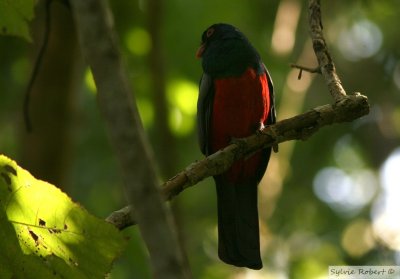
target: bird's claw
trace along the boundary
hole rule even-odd
[[[259,129],[256,132],[257,135],[259,135],[263,134],[263,130],[269,125],[265,126],[262,124],[261,124]],[[273,153],[277,153],[279,150],[278,143],[276,143],[271,146],[273,151],[275,152]],[[274,132],[274,130],[271,131]]]

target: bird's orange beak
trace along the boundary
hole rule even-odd
[[[205,44],[202,44],[198,49],[196,53],[196,58],[201,58],[205,49]]]

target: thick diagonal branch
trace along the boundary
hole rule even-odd
[[[234,161],[244,157],[252,152],[290,140],[304,140],[316,132],[319,128],[336,123],[347,122],[352,121],[369,113],[369,105],[366,97],[358,93],[351,95],[347,95],[338,76],[332,59],[323,36],[321,14],[320,0],[309,0],[309,25],[314,51],[318,60],[319,67],[327,85],[329,91],[335,102],[333,105],[325,105],[314,109],[289,119],[283,120],[264,129],[262,132],[241,140],[238,144],[232,144],[221,150],[202,160],[192,164],[162,185],[161,186],[161,191],[165,200],[169,200],[187,188],[194,185],[205,178],[222,173],[228,169]],[[136,223],[135,219],[130,217],[135,215],[128,215],[131,211],[131,207],[126,207],[111,214],[107,220],[121,229]]]
[[[315,108],[309,111],[291,118],[280,121],[249,137],[242,139],[211,155],[199,161],[193,163],[172,178],[161,185],[161,191],[165,200],[170,200],[185,189],[196,184],[207,177],[216,175],[222,173],[228,169],[234,161],[243,158],[257,150],[287,141],[292,140],[304,140],[314,134],[322,127],[336,123],[350,122],[369,113],[369,105],[366,97],[358,93],[351,95],[346,95],[333,105],[326,105]],[[132,217],[130,206],[112,213],[106,220],[112,223],[120,229],[135,224],[136,220]]]

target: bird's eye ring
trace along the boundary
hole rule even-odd
[[[214,28],[209,28],[207,31],[206,35],[207,37],[208,38],[213,35],[214,31]]]

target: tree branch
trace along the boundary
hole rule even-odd
[[[304,113],[291,118],[280,121],[273,125],[268,126],[261,131],[249,137],[241,139],[221,150],[199,161],[193,163],[173,177],[161,185],[161,193],[165,200],[170,200],[181,192],[187,188],[195,185],[202,180],[208,177],[223,173],[231,166],[233,162],[247,156],[258,150],[287,141],[294,140],[305,140],[315,133],[321,128],[328,125],[345,122],[350,122],[369,113],[369,106],[367,97],[357,93],[345,96],[335,104],[321,106]],[[120,229],[136,224],[136,220],[129,217],[129,208],[127,207],[111,214],[106,220],[112,223]]]
[[[308,18],[309,22],[310,34],[312,41],[313,48],[316,55],[318,61],[319,67],[327,85],[330,93],[333,98],[336,102],[347,95],[337,74],[332,58],[328,50],[323,34],[322,30],[323,28],[321,16],[321,9],[320,0],[309,0],[308,10]]]
[[[299,72],[298,79],[300,80],[302,76],[302,71],[306,71],[310,73],[317,73],[321,74],[321,70],[320,67],[311,68],[309,67],[298,65],[293,63],[289,65],[293,68],[296,68],[300,70]]]
[[[313,48],[318,60],[319,67],[327,85],[330,93],[336,103],[321,106],[304,113],[291,118],[280,121],[273,125],[268,126],[261,131],[249,137],[242,139],[211,155],[202,160],[193,163],[176,175],[161,185],[161,193],[165,200],[170,200],[184,190],[189,187],[208,177],[223,173],[231,166],[233,162],[242,158],[258,150],[290,140],[305,140],[315,133],[324,126],[336,123],[350,122],[369,113],[369,106],[367,97],[357,93],[347,95],[341,84],[331,57],[328,51],[322,32],[321,12],[319,0],[309,0],[309,18],[310,32],[313,44]],[[136,224],[135,218],[131,218],[133,214],[128,214],[128,218],[124,212],[130,212],[129,208],[127,207],[111,214],[106,220],[112,223],[120,229]]]

